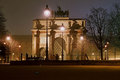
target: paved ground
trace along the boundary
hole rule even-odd
[[[119,80],[120,78],[120,66],[11,66],[5,65],[7,66],[3,65],[5,66],[0,66],[0,80]]]

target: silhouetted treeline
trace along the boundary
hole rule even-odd
[[[101,8],[102,7],[98,8],[93,8],[90,10],[90,14],[88,14],[87,19],[87,25],[88,33],[91,37],[92,35],[92,38],[96,46],[100,52],[101,58],[102,61],[103,59],[103,50],[105,49],[105,45],[108,43],[112,44],[116,44],[115,42],[117,41],[117,43],[119,39],[120,41],[120,8],[119,4],[115,4],[113,7],[113,8],[110,13],[109,11],[108,13],[107,9]],[[118,44],[116,45],[120,45],[120,44]]]

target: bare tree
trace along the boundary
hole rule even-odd
[[[91,36],[96,46],[100,52],[101,58],[102,61],[103,59],[103,49],[105,44],[108,39],[109,41],[109,33],[110,35],[108,28],[109,30],[108,23],[108,14],[106,10],[107,9],[101,8],[92,8],[89,15],[88,14],[87,21],[87,25],[89,36]]]
[[[112,40],[114,46],[118,46],[119,48],[120,44],[120,40],[119,42],[120,38],[120,6],[117,4],[115,4],[113,8],[113,9],[110,14],[109,25],[110,26],[112,27],[112,31],[114,36],[113,40],[112,38],[113,42]]]
[[[7,32],[5,24],[6,20],[1,10],[1,7],[0,10],[0,39],[4,37],[5,36]]]

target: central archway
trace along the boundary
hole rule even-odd
[[[59,37],[58,37],[56,38],[55,39],[54,44],[54,48],[53,52],[54,50],[54,55],[58,54],[59,56],[60,61],[62,57],[62,44],[63,44],[63,48],[64,58],[65,60],[66,54],[66,47],[65,40],[63,38]],[[63,43],[62,42],[63,39]]]

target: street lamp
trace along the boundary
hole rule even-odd
[[[106,42],[105,47],[105,60],[108,60],[109,59],[108,54],[108,47],[110,43],[108,42]]]
[[[51,14],[50,10],[49,9],[47,4],[46,7],[44,11],[44,15],[46,18],[46,60],[48,60],[48,19]]]
[[[6,40],[10,51],[12,51],[11,46],[11,38],[12,37],[8,36],[7,35]],[[8,63],[9,61],[9,55],[6,55],[6,59]],[[4,44],[5,45],[6,45],[5,41]]]
[[[85,39],[84,38],[82,35],[80,38],[81,41]]]
[[[64,56],[63,45],[63,33],[65,29],[63,23],[60,29],[62,32],[62,62],[64,60]]]
[[[12,60],[14,60],[14,57],[15,53],[12,53]]]
[[[6,45],[6,42],[2,43],[5,45]]]
[[[107,48],[107,45],[105,45],[105,48]]]
[[[95,54],[93,52],[92,55],[94,57],[93,60],[95,60]]]
[[[9,37],[8,35],[6,38],[7,41],[10,41],[11,39],[10,35]]]
[[[22,46],[19,44],[18,46],[19,50],[19,55],[21,51],[20,51]],[[21,54],[22,54],[22,53],[21,52]],[[21,55],[21,57],[22,57],[22,56]],[[20,58],[19,57],[19,59],[20,59]]]
[[[84,41],[83,43],[84,37],[82,36],[80,36],[81,44],[81,60],[84,60],[84,52],[83,54],[84,50]]]
[[[49,17],[51,14],[50,10],[49,9],[47,4],[44,12],[45,17]]]
[[[20,48],[21,48],[21,45],[17,46]]]
[[[105,48],[105,60],[107,60],[107,56],[108,58],[107,54],[108,55],[107,51],[108,53],[107,49],[108,45],[106,43]]]

